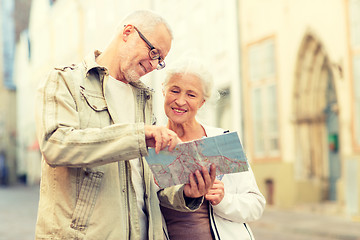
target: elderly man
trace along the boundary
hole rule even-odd
[[[156,69],[162,69],[165,65],[164,60],[171,47],[172,36],[169,26],[161,17],[151,11],[137,11],[126,17],[118,29],[114,37],[103,52],[96,51],[92,53],[80,64],[54,69],[40,86],[38,96],[37,121],[37,133],[43,158],[39,208],[36,235],[38,239],[164,239],[164,233],[156,186],[148,166],[143,158],[147,153],[147,147],[155,147],[157,153],[167,146],[171,151],[180,140],[174,132],[163,127],[153,126],[151,90],[139,81],[140,77]],[[213,184],[215,173],[213,167],[210,173],[205,170],[201,174],[196,173],[197,183],[180,186],[162,200],[181,211],[192,211],[198,208],[203,200],[203,196]]]

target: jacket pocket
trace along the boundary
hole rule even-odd
[[[106,110],[107,110],[107,105],[104,97],[101,95],[95,93],[89,92],[91,91],[86,91],[84,87],[80,86],[80,91],[82,95],[86,101],[89,106],[95,111],[100,112]]]
[[[106,101],[104,97],[101,93],[93,91],[87,90],[84,87],[80,86],[80,91],[83,102],[82,107],[79,114],[80,114],[81,128],[90,128],[94,127],[95,128],[104,127],[110,125],[111,121],[108,112],[108,107]]]
[[[102,178],[104,173],[102,172],[89,172],[85,172],[83,181],[81,185],[75,208],[73,214],[72,218],[71,227],[76,230],[84,231],[87,229],[90,217],[91,217],[96,201],[97,195],[101,185]]]

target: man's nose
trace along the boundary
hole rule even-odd
[[[152,59],[151,58],[150,63],[152,70],[155,70],[156,69],[159,62],[158,59]]]

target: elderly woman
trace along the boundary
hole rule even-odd
[[[224,175],[214,182],[213,186],[207,194],[201,207],[196,212],[179,212],[161,205],[161,209],[166,222],[170,239],[239,239],[243,240],[248,239],[255,239],[247,223],[259,219],[263,212],[265,205],[265,199],[259,190],[253,173],[249,165],[249,171]],[[178,137],[183,141],[188,141],[222,134],[225,130],[200,124],[196,119],[197,112],[210,97],[212,90],[212,86],[211,75],[199,64],[195,62],[190,62],[170,71],[163,85],[163,93],[165,98],[164,105],[165,112],[168,118],[167,127],[177,133]],[[159,191],[159,197],[165,191]]]

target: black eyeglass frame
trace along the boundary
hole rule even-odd
[[[158,49],[155,48],[147,39],[138,29],[137,27],[133,26],[134,28],[138,33],[141,39],[147,44],[150,49],[149,53],[148,54],[150,58],[154,60],[157,59],[158,59],[158,64],[156,69],[159,70],[163,69],[166,65],[164,61],[161,57]]]

